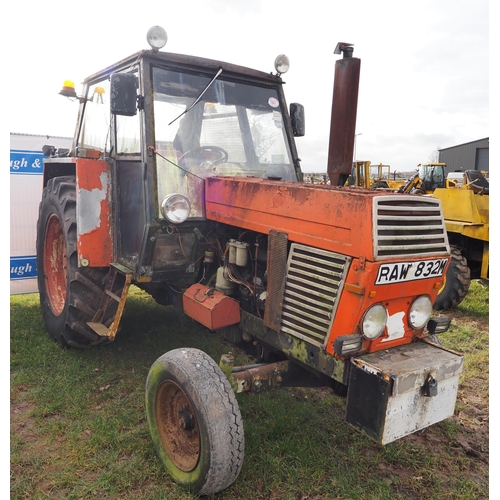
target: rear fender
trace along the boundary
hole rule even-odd
[[[77,201],[77,225],[78,265],[85,267],[108,267],[113,259],[113,244],[111,220],[111,172],[110,165],[103,160],[79,158],[76,163]]]

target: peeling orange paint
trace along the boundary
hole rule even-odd
[[[94,267],[108,267],[113,259],[113,253],[111,219],[111,177],[110,166],[106,161],[80,158],[76,161],[77,197],[77,221],[78,235],[77,240],[79,265]]]

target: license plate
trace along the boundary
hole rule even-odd
[[[423,279],[442,276],[448,259],[437,259],[433,260],[428,260],[417,262],[406,262],[382,264],[379,269],[375,285],[379,285],[418,280]]]

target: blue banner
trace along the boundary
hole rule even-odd
[[[10,150],[10,174],[25,174],[32,175],[43,174],[43,158],[46,158],[41,151]]]
[[[18,256],[14,257],[10,257],[10,279],[12,280],[29,279],[37,277],[36,263],[36,256]]]

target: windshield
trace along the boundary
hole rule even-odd
[[[200,76],[153,68],[154,118],[157,156],[158,192],[160,205],[164,197],[173,192],[179,192],[189,197],[192,207],[190,217],[204,217],[203,208],[204,178],[217,175],[270,177],[288,180],[297,180],[286,138],[283,117],[276,89],[225,81],[223,73],[209,85],[213,77]]]
[[[444,187],[445,183],[444,168],[439,165],[434,166],[432,165],[421,165],[419,169],[419,176],[422,180],[425,190],[433,190],[440,187]]]

